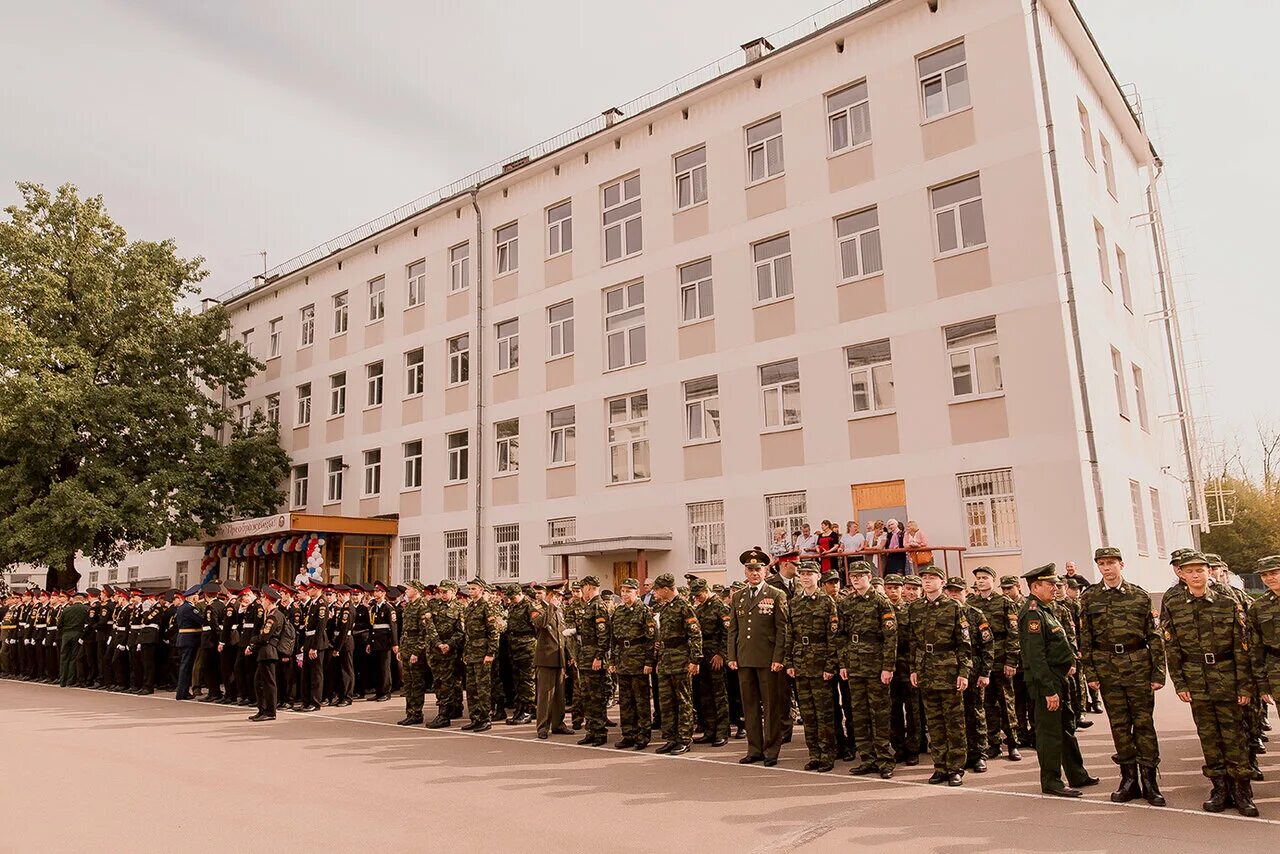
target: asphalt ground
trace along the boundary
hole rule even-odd
[[[899,769],[891,781],[849,776],[846,762],[827,775],[799,770],[807,759],[799,727],[775,768],[737,765],[746,743],[733,740],[722,749],[699,746],[680,758],[643,753],[576,746],[576,736],[537,740],[532,726],[494,728],[483,734],[395,726],[404,713],[400,699],[304,714],[283,711],[274,723],[249,723],[253,709],[175,701],[169,693],[143,697],[0,680],[0,852],[353,852],[409,851],[490,852],[809,851],[864,850],[972,852],[1033,851],[1150,851],[1155,846],[1183,852],[1273,850],[1280,839],[1280,737],[1261,762],[1269,780],[1254,785],[1260,819],[1201,811],[1208,788],[1189,711],[1167,688],[1159,693],[1157,711],[1163,757],[1161,777],[1168,808],[1108,802],[1117,776],[1104,715],[1081,737],[1086,764],[1103,781],[1078,801],[1041,795],[1033,751],[1020,763],[993,759],[988,774],[967,774],[963,788],[926,786],[929,764]]]

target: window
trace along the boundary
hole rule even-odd
[[[1117,267],[1117,272],[1124,306],[1132,313],[1133,307],[1131,290],[1127,265],[1127,256],[1118,246],[1115,248]]]
[[[496,471],[498,475],[517,473],[519,469],[519,419],[510,419],[495,423],[496,459]]]
[[[242,346],[251,358],[254,354],[254,351],[252,337],[254,330],[250,329],[242,332],[241,337]]]
[[[280,396],[278,392],[267,396],[267,404],[266,411],[267,419],[271,424],[278,425],[280,418]]]
[[[465,334],[448,340],[447,344],[448,356],[449,385],[455,385],[467,382],[469,378],[469,335]]]
[[[1123,368],[1123,362],[1121,354],[1115,347],[1111,347],[1111,355],[1113,370],[1113,380],[1117,397],[1118,411],[1122,418],[1129,420],[1130,414]]]
[[[183,590],[187,589],[188,585],[188,561],[175,561],[175,585],[178,589]]]
[[[603,208],[602,219],[606,263],[634,255],[642,251],[642,232],[640,186],[640,178],[638,174],[605,186],[603,190]]]
[[[805,492],[765,495],[767,523],[766,542],[770,541],[776,528],[783,528],[789,537],[792,532],[800,530],[807,520],[807,497]]]
[[[269,358],[274,358],[281,355],[281,339],[283,318],[277,318],[269,321]]]
[[[448,476],[449,482],[459,482],[464,481],[468,478],[469,460],[469,434],[466,430],[447,434]]]
[[[342,456],[326,460],[326,503],[341,502],[343,495],[344,477],[345,467]]]
[[[404,472],[404,489],[413,489],[420,488],[422,484],[422,468],[423,444],[421,440],[414,440],[403,444]]]
[[[549,520],[548,524],[549,544],[576,542],[576,517]],[[549,571],[548,578],[561,578],[562,558],[558,556],[552,556],[549,560]],[[582,559],[571,556],[568,560],[569,577],[574,578],[578,577],[578,562]]]
[[[108,582],[114,582],[118,580],[118,568],[112,568],[108,570]]]
[[[384,378],[384,369],[383,362],[379,361],[366,366],[367,384],[367,407],[381,406],[383,402]]]
[[[496,566],[496,579],[518,579],[520,575],[520,568],[519,541],[520,537],[518,524],[494,525],[495,562]]]
[[[1131,368],[1135,393],[1135,398],[1138,418],[1141,429],[1145,431],[1149,431],[1149,426],[1144,377],[1142,369],[1135,364],[1131,364]]]
[[[1095,159],[1090,118],[1086,108],[1082,102],[1077,100],[1083,147],[1085,158],[1091,167],[1095,166]]]
[[[375,496],[381,493],[381,478],[382,454],[380,449],[364,450],[363,457],[364,466],[363,491],[363,497]]]
[[[406,271],[407,292],[406,307],[413,307],[424,303],[426,278],[425,273],[425,260],[419,260],[407,266]]]
[[[850,384],[853,414],[893,411],[895,404],[895,395],[890,343],[888,339],[850,346],[845,349],[846,360]]]
[[[330,376],[331,395],[330,400],[330,416],[339,416],[345,414],[346,404],[346,372],[342,372]]]
[[[918,69],[924,118],[929,119],[963,109],[971,105],[964,42],[931,53],[918,59]]]
[[[547,309],[547,316],[549,339],[548,346],[549,358],[556,358],[572,354],[574,350],[574,310],[573,301],[569,300],[552,306]]]
[[[572,464],[576,459],[576,408],[571,406],[548,411],[549,435],[549,465]]]
[[[518,222],[513,222],[495,229],[495,256],[496,276],[516,271],[518,267]]]
[[[1102,284],[1109,290],[1113,290],[1110,273],[1106,238],[1103,226],[1095,220],[1094,222],[1096,251],[1099,265]]]
[[[711,318],[714,314],[711,259],[706,259],[680,267],[682,320],[687,323]]]
[[[297,411],[296,426],[305,426],[309,424],[311,420],[311,383],[305,383],[297,386],[296,390],[297,394]]]
[[[1117,196],[1116,184],[1111,147],[1107,139],[1103,136],[1099,135],[1101,153],[1107,190],[1113,198]]]
[[[127,580],[131,582],[137,581],[139,578],[139,566],[133,566],[127,568],[126,572]]]
[[[933,188],[931,193],[938,253],[942,255],[986,244],[986,236],[979,176],[974,176],[941,187]]]
[[[971,395],[991,394],[1003,391],[1003,385],[995,317],[990,317],[949,326],[944,329],[953,386],[953,394],[956,398]]]
[[[314,342],[315,312],[315,306],[314,304],[303,307],[300,311],[300,331],[299,348],[311,346]]]
[[[512,319],[496,324],[495,329],[497,341],[498,357],[497,371],[502,372],[517,368],[519,364],[518,358],[518,319]]]
[[[839,153],[853,148],[871,140],[871,126],[867,82],[863,81],[844,88],[827,96],[827,103],[829,139],[831,154]]]
[[[718,397],[718,376],[710,376],[684,382],[684,388],[686,415],[686,437],[688,442],[718,441],[720,437],[720,411]]]
[[[417,535],[400,537],[400,548],[402,567],[402,581],[421,581],[421,537]]]
[[[608,417],[607,440],[610,459],[610,483],[646,480],[651,476],[649,460],[649,444],[647,436],[647,418],[648,414],[647,393],[643,392],[611,399],[606,402]]]
[[[250,402],[245,402],[237,405],[237,421],[242,428],[249,428],[252,417],[252,410]]]
[[[705,146],[701,146],[693,150],[674,157],[676,209],[681,210],[706,202],[708,197],[707,189],[706,156]]]
[[[613,370],[646,362],[645,312],[644,303],[644,282],[640,281],[609,289],[604,292],[605,302],[605,325],[607,360],[607,370]]]
[[[417,348],[405,353],[406,397],[421,395],[424,390],[424,348]]]
[[[690,542],[690,557],[693,568],[707,569],[726,566],[725,549],[724,508],[723,501],[711,501],[687,505]]]
[[[801,421],[800,394],[800,384],[798,366],[798,360],[794,359],[759,367],[759,376],[763,405],[765,430],[799,425]]]
[[[450,292],[454,293],[466,289],[469,285],[468,271],[469,263],[469,243],[463,243],[449,249],[450,267]]]
[[[309,467],[306,463],[292,467],[292,481],[291,504],[292,509],[302,509],[306,507],[308,502]]]
[[[1166,546],[1159,492],[1155,487],[1149,487],[1149,499],[1151,507],[1152,522],[1155,539],[1157,557],[1164,558],[1166,554]]]
[[[789,297],[794,291],[792,274],[790,238],[788,233],[752,245],[752,249],[757,289],[757,301],[762,302]]]
[[[1135,529],[1137,551],[1140,556],[1149,556],[1149,549],[1143,504],[1142,490],[1138,482],[1130,480],[1130,488],[1133,518]]]
[[[385,277],[380,276],[368,283],[369,307],[368,322],[373,323],[385,318]]]
[[[573,248],[572,225],[572,203],[570,199],[548,208],[547,216],[548,257],[553,257],[569,251]]]
[[[840,260],[842,281],[848,281],[882,272],[883,267],[877,207],[836,218],[836,233]]]
[[[780,115],[746,128],[746,140],[749,184],[763,181],[784,173],[782,126]]]
[[[99,571],[95,570],[89,573],[89,583],[91,586],[95,586],[98,584],[100,575]],[[14,580],[17,581],[16,577]]]
[[[1020,551],[1020,544],[1012,469],[1000,469],[957,476],[963,512],[968,533],[968,546],[971,550],[988,552],[1001,551]]]
[[[468,576],[468,531],[464,530],[446,531],[444,537],[446,574],[449,579],[458,581],[465,580]]]
[[[344,291],[332,297],[334,316],[333,335],[338,335],[346,333],[348,329],[348,309],[349,297],[348,292]]]

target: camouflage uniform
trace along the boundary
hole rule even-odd
[[[897,613],[890,600],[870,587],[864,596],[855,592],[841,598],[839,605],[841,648],[841,667],[846,668],[853,709],[853,738],[859,750],[863,768],[883,773],[892,771],[894,766],[894,752],[890,737],[890,686],[881,682],[881,672],[895,673],[899,656],[899,626]]]
[[[1004,668],[1008,666],[1017,669],[1020,663],[1019,640],[1017,625],[1017,609],[1013,602],[996,590],[987,596],[975,593],[968,598],[968,604],[982,612],[993,638],[993,657],[990,682],[985,691],[984,701],[989,757],[1000,755],[1002,740],[1010,749],[1017,749],[1013,679],[1005,677]]]
[[[640,749],[649,743],[652,711],[649,675],[645,672],[645,668],[653,668],[655,664],[656,623],[649,608],[638,600],[630,605],[620,605],[611,613],[609,624],[610,646],[610,662],[618,678],[618,701],[622,739],[618,745]]]
[[[585,718],[578,662],[579,644],[577,636],[577,620],[584,603],[577,597],[570,596],[566,600],[562,610],[564,626],[574,633],[566,637],[565,652],[566,656],[565,679],[566,701],[571,704],[571,720],[573,728],[579,729],[583,727]]]
[[[703,602],[694,606],[702,634],[703,652],[698,679],[698,685],[701,697],[700,707],[708,741],[717,742],[728,739],[730,723],[727,684],[727,632],[731,620],[729,608],[719,597],[713,594]],[[712,660],[716,655],[721,658],[720,671],[712,670]]]
[[[688,601],[678,595],[669,602],[656,608],[657,632],[657,659],[656,672],[658,677],[660,710],[664,727],[663,736],[670,745],[687,747],[692,741],[694,728],[694,710],[692,700],[692,677],[688,669],[689,664],[698,664],[703,656],[702,635],[698,618]],[[665,579],[662,575],[655,582],[655,588]]]
[[[1076,619],[1070,602],[1061,598],[1055,598],[1050,604],[1073,652],[1076,656],[1076,674],[1080,672],[1080,656],[1078,642],[1078,634],[1076,628]],[[1067,680],[1067,690],[1073,714],[1078,726],[1082,713],[1082,698],[1079,683],[1074,675]]]
[[[403,694],[406,706],[405,724],[422,722],[425,691],[424,671],[427,667],[427,650],[435,648],[439,641],[428,606],[428,600],[421,596],[406,605],[403,614],[399,647],[403,678]],[[410,585],[421,588],[421,583],[411,580]],[[418,657],[416,662],[409,662],[412,656]]]
[[[582,714],[589,740],[593,739],[602,743],[606,738],[607,672],[603,665],[607,661],[609,650],[608,623],[608,610],[600,597],[596,594],[590,601],[582,603],[574,612],[573,625],[576,630],[576,658],[578,666],[578,677],[574,703],[575,715]],[[593,663],[596,659],[602,663],[599,670],[593,669]]]
[[[1280,692],[1280,597],[1268,589],[1252,603],[1247,618],[1250,633],[1249,648],[1253,675],[1258,694],[1274,696]]]
[[[922,730],[919,714],[919,691],[910,682],[911,663],[909,603],[904,600],[894,606],[897,625],[897,648],[894,675],[890,685],[890,740],[896,759],[914,765],[921,750]]]
[[[805,770],[830,771],[834,764],[834,712],[828,681],[839,669],[839,639],[840,625],[834,600],[819,588],[809,596],[798,587],[790,600],[791,626],[784,667],[795,671],[795,685],[800,713],[805,725],[805,739],[810,761]],[[817,573],[817,566],[815,562],[811,568],[800,571]]]
[[[972,666],[968,675],[968,684],[963,694],[967,752],[966,766],[981,771],[985,765],[985,754],[988,744],[988,730],[985,709],[985,689],[978,684],[979,678],[989,678],[993,665],[995,649],[995,638],[982,610],[965,603],[961,603],[970,627],[973,649]]]
[[[455,599],[447,601],[438,597],[428,603],[428,615],[438,641],[427,649],[427,659],[431,669],[437,709],[437,716],[433,723],[439,726],[450,720],[462,704],[462,693],[456,671],[465,641],[463,626],[464,606]],[[456,589],[456,582],[445,580],[440,583],[440,589]],[[448,645],[449,651],[445,654],[438,649],[441,644]]]
[[[912,604],[909,611],[911,638],[912,673],[916,675],[923,702],[935,771],[950,775],[962,773],[966,758],[966,746],[962,695],[956,689],[956,679],[969,673],[973,661],[968,622],[960,604],[940,593],[932,602],[923,596]]]
[[[492,684],[491,663],[484,663],[484,657],[496,656],[500,637],[499,616],[495,607],[483,595],[470,600],[464,610],[464,637],[463,660],[466,670],[466,686],[468,713],[472,729],[488,726],[492,713]]]
[[[532,716],[535,711],[535,695],[534,691],[535,671],[534,665],[535,631],[532,621],[532,614],[536,603],[526,597],[522,597],[508,608],[507,625],[514,691],[514,718],[520,718],[525,715]]]

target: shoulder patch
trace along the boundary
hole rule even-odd
[[[1029,621],[1027,626],[1027,630],[1032,633],[1039,633],[1041,630],[1041,625],[1039,620],[1034,619]]]

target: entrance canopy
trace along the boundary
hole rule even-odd
[[[670,551],[672,547],[672,534],[640,535],[589,539],[540,545],[544,555],[564,557],[587,556],[599,556],[615,554],[654,551]]]
[[[356,534],[394,536],[398,530],[398,519],[351,517],[297,513],[282,513],[269,516],[235,521],[220,526],[204,542],[211,543],[312,533]]]

